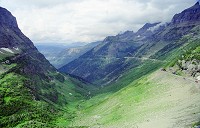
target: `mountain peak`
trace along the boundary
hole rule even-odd
[[[200,3],[199,0],[196,4],[191,7],[187,9],[186,9],[180,13],[175,15],[172,20],[172,24],[177,24],[189,22],[195,23],[199,23],[200,21]]]
[[[160,24],[162,22],[158,22],[154,23],[147,23],[141,28],[137,31],[138,36],[139,35],[143,35],[148,33],[148,35],[150,31],[148,31],[152,29],[150,28],[153,28]],[[146,34],[145,36],[147,36]]]
[[[200,6],[200,0],[199,1],[195,3],[195,5],[190,8],[199,8]]]
[[[7,9],[0,7],[0,25],[10,27],[18,28],[17,22],[15,17],[11,14],[12,13],[7,10]]]

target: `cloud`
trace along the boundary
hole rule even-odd
[[[17,18],[19,26],[24,33],[34,41],[34,43],[39,43],[60,42],[64,43],[79,42],[90,42],[104,39],[107,35],[115,35],[121,31],[132,30],[136,31],[138,29],[147,22],[170,21],[173,15],[194,4],[195,0],[191,1],[185,0],[167,0],[163,1],[159,0],[98,0],[38,0],[31,1],[25,0],[1,0],[0,5],[10,10]]]

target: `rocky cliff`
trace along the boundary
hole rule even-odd
[[[54,127],[55,121],[53,124],[52,122],[56,117],[59,111],[69,102],[78,99],[86,98],[89,96],[87,87],[81,82],[77,78],[73,78],[69,76],[65,76],[59,73],[46,59],[42,54],[38,52],[32,41],[24,35],[18,27],[16,19],[9,11],[5,9],[0,7],[0,123],[0,127],[15,127],[21,125],[18,127]]]

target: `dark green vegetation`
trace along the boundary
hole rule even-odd
[[[58,78],[52,83],[43,82],[40,80],[37,81],[39,86],[34,86],[37,84],[31,84],[30,78],[19,75],[15,73],[4,73],[4,75],[1,75],[0,86],[1,84],[0,90],[1,104],[0,108],[1,120],[1,127],[11,127],[19,125],[20,126],[38,127],[41,126],[55,127],[57,122],[54,122],[63,115],[61,111],[68,113],[65,121],[69,123],[69,119],[73,117],[73,110],[72,110],[66,106],[77,103],[82,99],[86,99],[90,96],[86,90],[88,89],[90,90],[92,89],[80,82],[76,79],[68,77],[65,77],[65,82],[60,82]],[[38,90],[34,90],[30,87],[33,86],[40,91],[36,92]]]
[[[58,72],[38,51],[30,40],[22,34],[18,27],[15,19],[7,10],[0,8],[0,82],[0,127],[59,127],[80,128],[99,127],[106,128],[159,127],[194,127],[199,125],[200,95],[199,84],[195,82],[194,77],[200,76],[198,68],[199,63],[200,31],[200,21],[199,17],[200,7],[199,2],[192,7],[174,16],[171,22],[163,25],[159,23],[151,24],[147,23],[136,33],[129,31],[116,36],[108,37],[100,44],[77,59],[60,69],[60,71],[71,73],[65,75]],[[184,72],[189,69],[194,72]],[[94,87],[92,83],[101,88]],[[188,73],[192,77],[186,77]],[[159,68],[163,68],[161,72]]]
[[[94,87],[88,83],[78,78],[73,78],[70,76],[61,74],[47,61],[43,55],[39,53],[32,43],[20,30],[17,25],[16,19],[4,8],[0,8],[0,75],[0,127],[55,127],[57,123],[57,119],[63,119],[59,118],[64,114],[60,111],[66,112],[67,118],[64,122],[69,122],[70,118],[74,117],[73,111],[70,107],[77,103],[78,104],[80,100],[88,99],[89,97],[93,95],[93,91]]]
[[[1,100],[0,111],[1,118],[0,119],[0,127],[13,127],[18,125],[22,127],[28,126],[29,127],[55,127],[57,123],[56,120],[62,116],[61,110],[67,114],[67,119],[64,121],[69,122],[68,118],[69,119],[73,117],[73,111],[69,106],[79,102],[81,100],[88,99],[93,94],[92,90],[96,89],[89,84],[76,78],[73,78],[69,76],[63,75],[49,68],[49,72],[38,72],[43,69],[38,70],[33,68],[40,68],[38,60],[33,60],[28,57],[26,60],[20,61],[20,63],[11,61],[9,64],[0,64],[4,69],[0,75],[0,96]],[[0,62],[3,62],[6,60],[12,60],[13,56],[7,57]],[[27,65],[31,66],[32,71],[26,68]],[[88,93],[90,89],[90,94]],[[30,61],[32,62],[25,62]]]

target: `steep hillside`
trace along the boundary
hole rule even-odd
[[[146,127],[161,128],[188,128],[193,126],[199,121],[200,113],[200,92],[199,85],[193,80],[178,76],[172,74],[172,73],[161,71],[157,71],[157,72],[133,82],[123,89],[116,93],[105,96],[105,94],[101,96],[102,100],[96,104],[92,104],[95,100],[99,100],[99,97],[94,98],[84,103],[82,107],[84,108],[82,111],[78,112],[77,118],[71,123],[71,126],[77,126],[109,128],[125,128],[129,127],[134,128],[142,128]]]
[[[136,56],[133,56],[133,53],[145,43],[144,39],[147,35],[149,36],[151,35],[148,29],[153,25],[155,26],[158,24],[153,24],[151,25],[145,25],[141,30],[142,31],[146,30],[146,32],[139,36],[140,31],[139,29],[138,33],[131,32],[133,31],[128,31],[120,35],[107,37],[103,42],[96,47],[94,48],[77,59],[71,62],[65,66],[59,69],[62,72],[66,72],[83,78],[89,81],[99,85],[103,84],[103,85],[111,82],[117,79],[121,73],[127,69],[129,69],[133,67],[135,67],[141,64],[142,59]]]
[[[192,36],[190,32],[179,40],[185,41],[183,45],[166,52],[163,56],[159,56],[162,61],[152,60],[147,63],[140,66],[141,67],[131,69],[123,74],[118,80],[108,86],[104,87],[98,95],[82,103],[81,108],[77,113],[77,117],[71,122],[70,126],[77,126],[109,128],[124,128],[131,127],[142,128],[146,127],[161,128],[198,128],[200,119],[200,81],[195,78],[199,76],[199,72],[196,61],[199,62],[199,53],[198,49],[200,45],[200,27],[195,27],[192,31]],[[195,65],[192,70],[184,69],[179,69],[174,65],[179,65],[185,59],[185,64],[189,63]],[[183,72],[189,72],[189,75],[181,74],[180,70]],[[193,71],[195,73],[195,77],[190,76]],[[151,73],[146,73],[150,68],[152,69]],[[195,63],[191,63],[191,60],[195,60]],[[164,67],[156,71],[156,68]],[[119,88],[121,85],[123,88]]]
[[[200,84],[198,79],[199,75],[199,61],[200,31],[199,12],[200,6],[198,2],[195,5],[179,14],[175,15],[170,23],[164,24],[159,23],[153,24],[147,24],[136,33],[129,31],[123,34],[107,38],[99,45],[76,60],[60,69],[63,71],[68,71],[73,74],[77,75],[95,83],[103,88],[98,91],[97,95],[86,101],[83,101],[79,109],[76,113],[77,115],[71,123],[70,127],[90,127],[94,128],[98,127],[103,128],[125,128],[129,127],[142,128],[146,127],[161,128],[198,128],[200,119],[200,92],[199,88]],[[140,35],[136,34],[141,31]],[[133,38],[133,42],[129,41]],[[152,32],[147,32],[151,30]]]
[[[180,39],[185,35],[192,33],[191,30],[200,24],[199,20],[200,6],[198,1],[195,5],[190,8],[185,10],[179,14],[175,15],[170,23],[162,23],[146,24],[139,30],[135,33],[131,31],[128,31],[122,34],[115,36],[108,37],[99,45],[83,55],[77,59],[73,61],[59,69],[59,71],[75,75],[81,77],[86,80],[100,86],[101,85],[107,85],[117,80],[121,75],[123,73],[127,71],[132,68],[136,68],[142,64],[143,64],[143,60],[152,60],[165,61],[159,57],[162,57],[168,52],[180,46],[184,45],[185,41]]]
[[[88,94],[89,90],[93,88],[81,82],[80,82],[78,78],[73,78],[69,76],[65,76],[57,72],[57,71],[45,58],[35,47],[31,41],[22,33],[18,27],[15,16],[14,18],[11,13],[5,9],[0,7],[0,123],[0,127],[13,127],[17,126],[26,127],[24,126],[33,127],[51,127],[55,126],[55,121],[57,118],[60,110],[69,110],[65,107],[73,101],[74,102],[87,98],[92,95],[92,91]],[[71,112],[67,111],[68,115]]]
[[[98,127],[103,128],[142,128],[146,127],[161,128],[183,128],[200,127],[200,103],[199,74],[199,58],[200,36],[200,20],[199,22],[200,6],[198,1],[194,6],[180,13],[175,15],[170,23],[148,23],[136,32],[128,31],[122,34],[108,37],[98,45],[75,60],[59,69],[67,75],[64,75],[58,72],[35,47],[31,41],[22,33],[18,27],[16,20],[6,9],[0,7],[0,127],[4,127],[8,128],[13,127],[45,127],[52,128],[56,127],[89,128],[94,128]],[[101,88],[92,87],[92,82]]]

